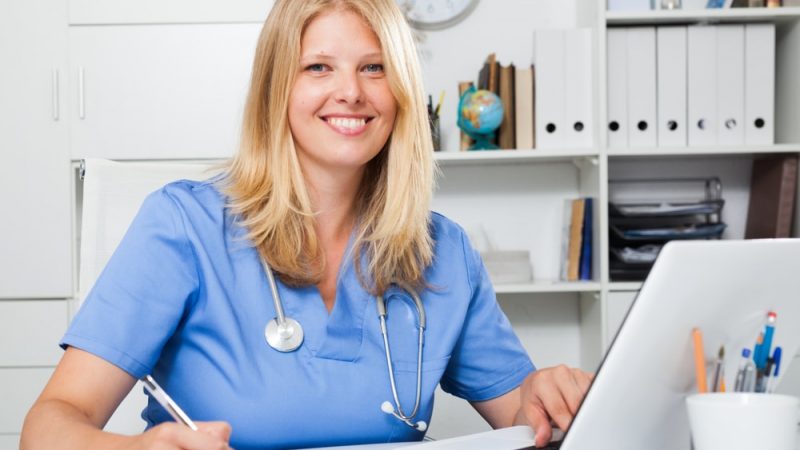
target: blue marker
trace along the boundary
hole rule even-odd
[[[767,360],[771,351],[771,347],[776,321],[776,312],[769,311],[767,318],[767,322],[764,330],[763,341],[760,346],[758,346],[754,355],[755,362],[758,369],[762,370],[766,369]]]

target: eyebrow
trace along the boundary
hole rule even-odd
[[[310,59],[315,60],[323,60],[328,61],[338,59],[334,56],[321,53],[308,54],[310,55],[301,56],[301,61],[305,61]],[[381,58],[381,60],[383,56],[381,52],[377,52],[366,54],[361,56],[362,59],[366,59]]]

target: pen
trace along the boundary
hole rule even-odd
[[[774,368],[774,372],[769,381],[767,388],[767,392],[774,392],[774,383],[776,383],[777,378],[779,374],[780,365],[782,356],[782,349],[780,346],[776,346],[772,357]]]
[[[698,393],[704,393],[708,392],[708,389],[706,377],[706,370],[704,353],[702,339],[702,334],[699,328],[694,328],[692,331],[693,342],[694,346],[694,355],[696,374]]]
[[[721,346],[718,353],[718,356],[714,364],[714,378],[712,382],[712,392],[724,392],[724,357],[725,353],[724,346]]]
[[[194,431],[198,431],[198,427],[194,423],[188,416],[157,383],[150,375],[147,375],[141,380],[146,390],[172,417],[176,422],[184,424]]]

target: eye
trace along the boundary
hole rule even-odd
[[[320,63],[316,63],[314,64],[310,64],[306,66],[304,70],[312,72],[324,72],[327,68],[328,67],[324,64]]]
[[[364,66],[363,70],[367,72],[374,73],[382,73],[384,72],[384,68],[382,64],[368,64]]]

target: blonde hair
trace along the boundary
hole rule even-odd
[[[392,133],[380,153],[367,164],[356,201],[357,221],[352,255],[359,280],[366,289],[374,294],[384,291],[393,280],[400,280],[418,289],[425,285],[424,272],[433,260],[433,244],[430,234],[429,212],[436,168],[432,155],[432,145],[420,70],[413,38],[401,12],[393,0],[277,0],[261,32],[256,51],[249,94],[246,101],[239,152],[230,162],[221,183],[223,192],[230,198],[228,206],[248,232],[247,237],[286,284],[299,286],[319,283],[326,261],[314,226],[315,216],[298,159],[287,116],[289,98],[298,70],[303,31],[317,16],[333,9],[348,10],[360,15],[375,33],[381,45],[387,79],[397,104],[397,113]]]

